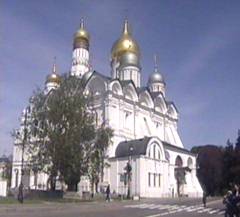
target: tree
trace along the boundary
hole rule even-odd
[[[202,186],[206,192],[208,194],[212,195],[219,194],[221,191],[222,185],[223,167],[223,153],[221,148],[213,145],[204,145],[206,146],[194,147],[192,148],[192,152],[193,152],[198,155],[197,160],[198,169],[197,171],[197,175]]]
[[[235,145],[235,149],[240,152],[240,128],[238,131],[238,135],[237,140]]]
[[[97,192],[99,181],[103,182],[104,176],[104,167],[107,166],[105,160],[107,156],[106,155],[107,148],[108,148],[111,142],[111,139],[113,135],[113,131],[110,127],[105,127],[103,123],[100,128],[97,129],[96,134],[96,138],[94,144],[93,149],[91,152],[91,157],[89,171],[89,176],[91,183],[92,191],[93,193],[94,185],[95,183],[95,188]]]
[[[60,86],[46,95],[43,91],[39,90],[33,94],[31,102],[32,111],[31,112],[31,120],[32,124],[31,131],[33,139],[28,148],[31,158],[31,164],[37,166],[39,171],[44,171],[49,174],[49,182],[52,190],[56,189],[55,188],[57,177],[62,177],[65,182],[68,186],[68,190],[77,190],[77,186],[81,176],[86,174],[88,170],[89,153],[95,137],[95,129],[92,114],[88,111],[88,106],[90,99],[84,95],[84,84],[81,78],[66,75],[62,77]]]
[[[231,183],[233,182],[233,174],[234,176],[232,169],[234,165],[234,147],[233,143],[231,143],[229,139],[228,139],[226,143],[226,147],[223,150],[223,172],[224,170],[223,177],[222,176],[223,183],[222,188],[226,190],[225,191],[231,187]]]
[[[239,184],[240,182],[240,175],[239,177],[240,171],[240,130],[238,130],[238,136],[236,141],[235,146],[233,157],[233,167],[231,168],[231,172],[233,176],[232,178],[233,180],[232,182],[236,184],[236,183]]]

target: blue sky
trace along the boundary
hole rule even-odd
[[[132,30],[133,35],[139,44],[141,51],[142,77],[142,83],[146,84],[149,74],[153,72],[153,54],[158,53],[160,69],[165,78],[167,85],[167,99],[174,101],[180,113],[179,131],[186,148],[191,148],[192,146],[209,144],[224,145],[228,138],[235,142],[238,127],[240,129],[240,32],[240,1],[204,0],[198,1],[192,0],[174,1],[152,0],[144,1],[123,0],[119,1],[115,0],[72,0],[64,1],[56,0],[34,1],[29,0],[19,1],[8,0],[1,2],[0,13],[0,111],[0,153],[11,153],[13,145],[13,140],[10,135],[11,131],[19,126],[19,118],[22,110],[36,87],[43,86],[46,76],[51,70],[54,55],[57,57],[57,66],[60,73],[70,70],[73,34],[78,29],[81,17],[85,18],[86,27],[91,34],[91,60],[94,69],[106,75],[110,75],[110,50],[114,42],[120,35],[124,18],[128,17]]]

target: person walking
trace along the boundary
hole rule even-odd
[[[232,217],[234,216],[234,212],[233,199],[233,195],[232,191],[228,191],[226,195],[225,194],[223,201],[223,205],[224,203],[226,207],[225,211],[225,215],[223,216],[228,217]]]
[[[206,208],[207,196],[207,194],[204,190],[203,195],[203,196],[202,200],[204,208]]]
[[[110,202],[110,185],[109,183],[106,189],[106,201],[109,202]]]

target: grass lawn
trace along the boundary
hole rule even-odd
[[[5,198],[0,198],[0,205],[9,204],[20,204],[18,200],[12,197],[3,197]],[[26,199],[25,201],[24,199],[24,204],[37,204],[45,202],[43,201],[45,200],[37,199]]]

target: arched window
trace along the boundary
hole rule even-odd
[[[159,145],[159,144],[154,142],[154,143],[151,144],[148,149],[147,154],[148,157],[159,160],[161,159],[161,149]]]
[[[175,165],[178,167],[182,167],[183,166],[183,162],[181,157],[179,156],[178,155],[175,161]]]

